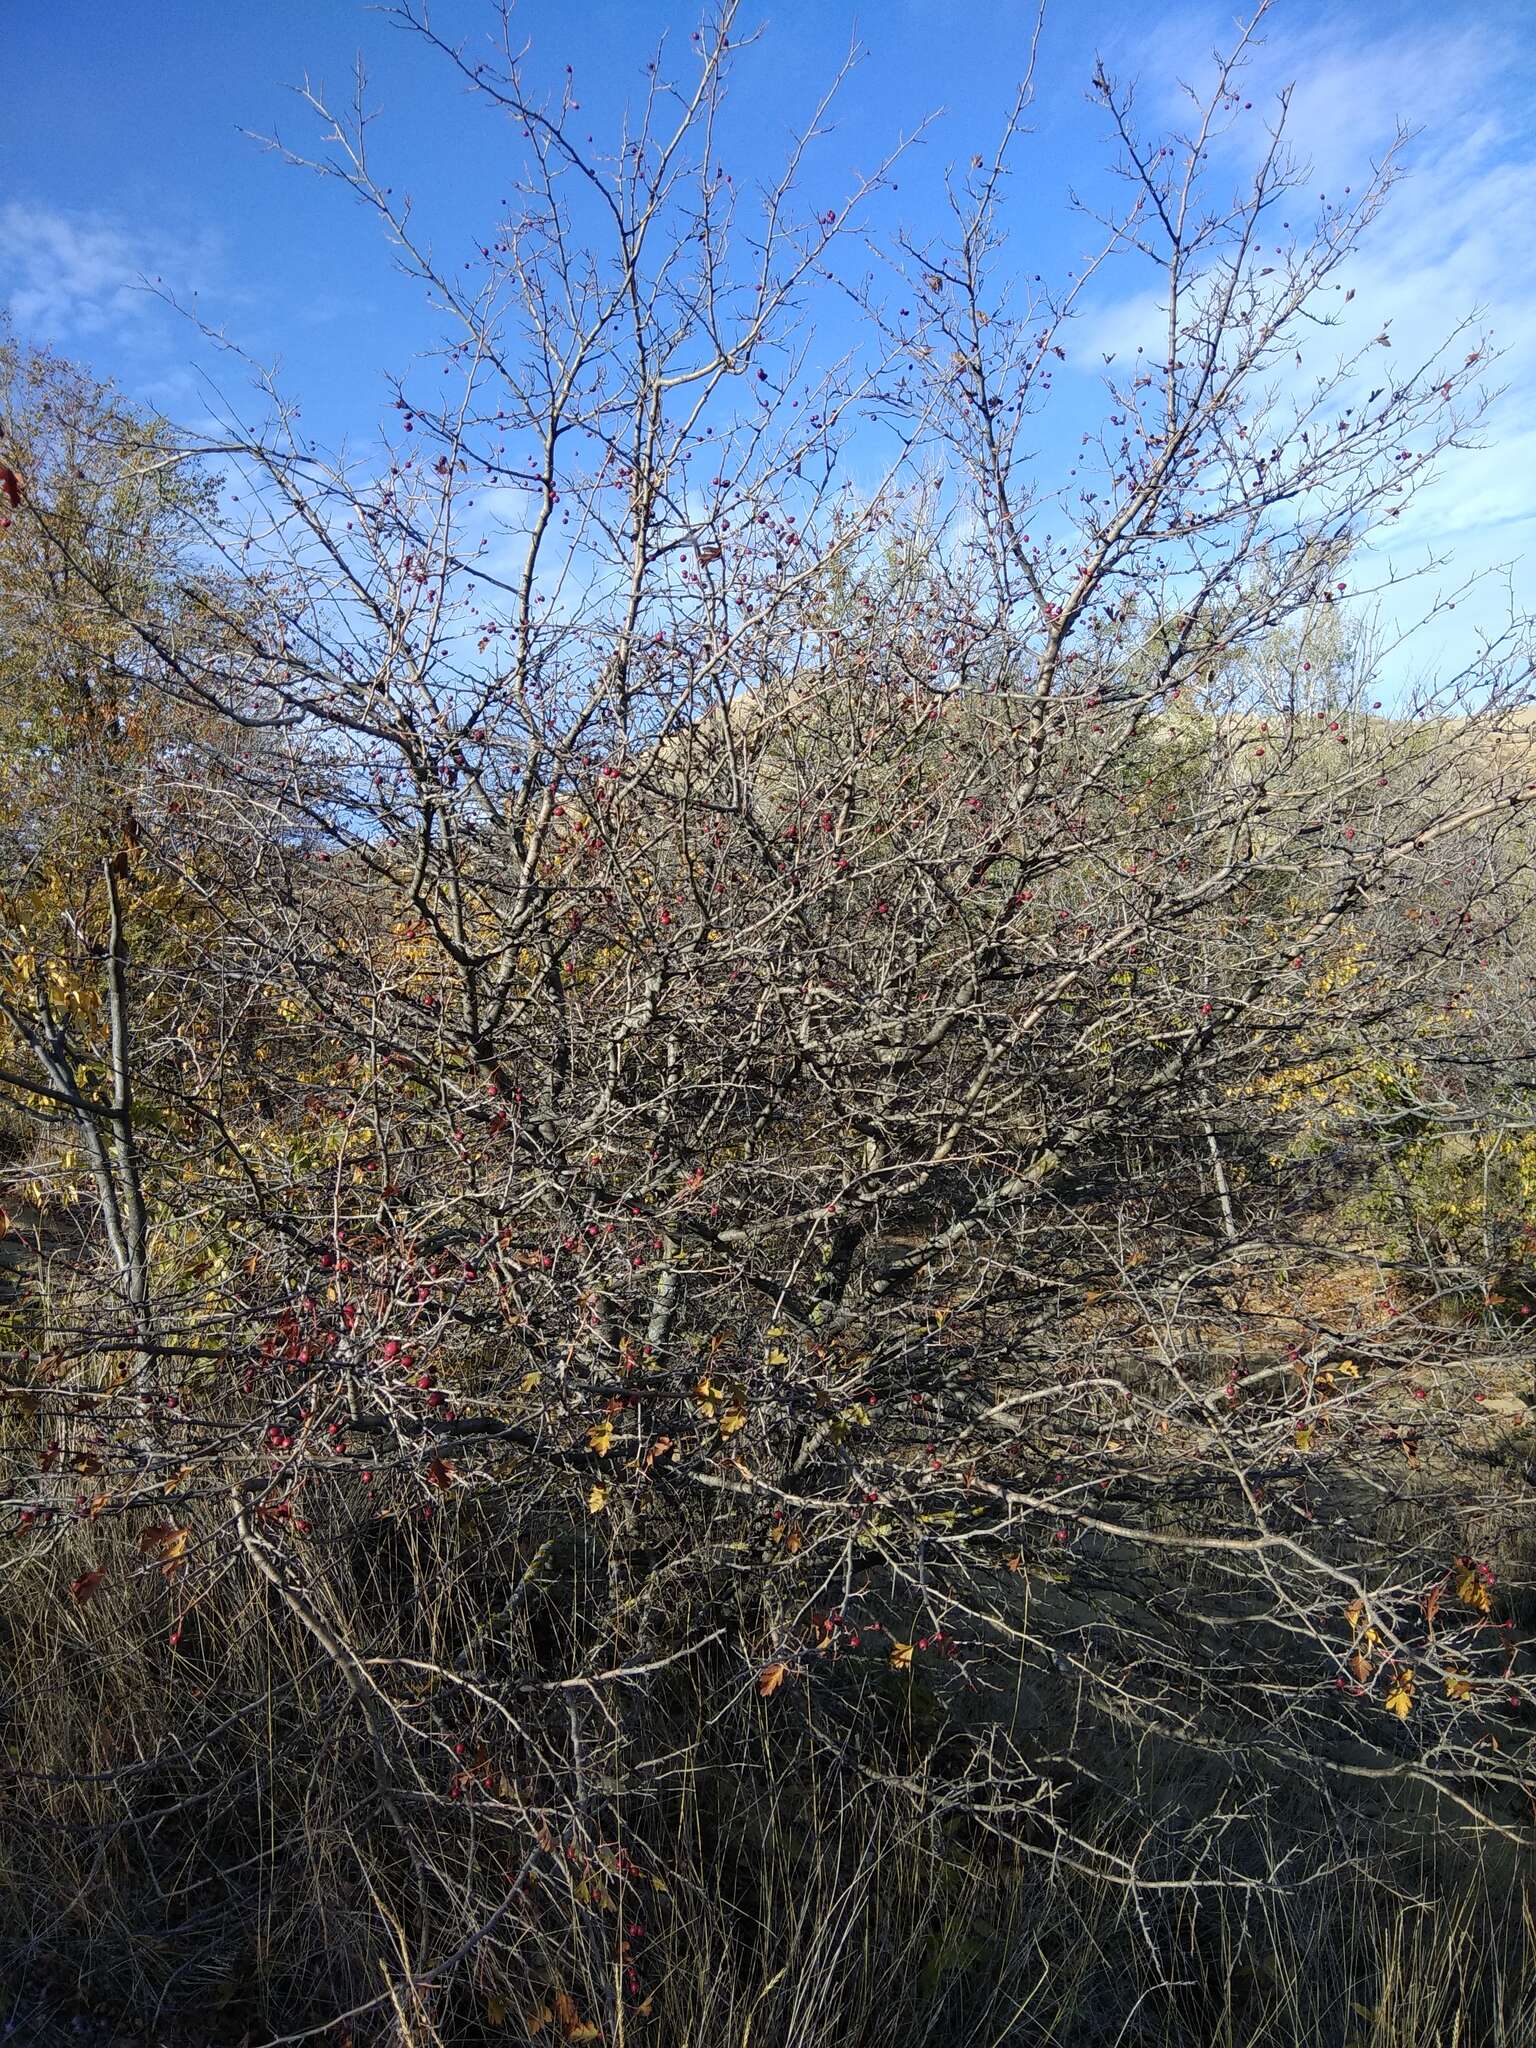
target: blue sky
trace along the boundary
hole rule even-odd
[[[156,277],[263,361],[277,361],[312,434],[367,442],[384,402],[383,376],[431,340],[416,291],[393,276],[377,230],[341,189],[286,166],[242,130],[312,145],[316,128],[289,88],[308,75],[344,98],[359,53],[367,66],[377,154],[446,247],[489,226],[506,185],[507,140],[415,42],[358,0],[170,0],[129,8],[117,0],[8,0],[0,25],[0,64],[9,83],[0,146],[0,292],[22,337],[50,341],[186,422],[206,417],[209,351],[138,283]],[[1399,117],[1423,130],[1411,153],[1414,171],[1360,262],[1360,299],[1411,349],[1466,309],[1481,306],[1505,355],[1495,446],[1459,458],[1394,544],[1453,548],[1462,568],[1524,557],[1524,601],[1536,602],[1536,139],[1530,112],[1536,80],[1536,0],[1444,0],[1438,5],[1276,0],[1250,80],[1255,100],[1294,79],[1293,134],[1323,189],[1358,178]],[[738,178],[766,167],[852,40],[868,46],[812,172],[833,194],[927,114],[943,114],[901,169],[894,207],[907,227],[937,226],[943,171],[989,143],[1023,64],[1034,0],[760,1],[763,41],[737,75],[732,144]],[[1231,8],[1144,0],[1056,0],[1048,6],[1032,126],[1009,207],[1020,267],[1059,270],[1072,264],[1090,230],[1068,210],[1069,190],[1094,190],[1107,155],[1102,125],[1084,97],[1096,50],[1116,74],[1139,76],[1146,119],[1170,109],[1176,78],[1202,76],[1210,47],[1230,32]],[[675,0],[523,0],[516,17],[532,48],[532,70],[555,80],[569,62],[595,133],[606,134],[661,33],[686,41],[698,11]],[[1087,316],[1093,341],[1133,332],[1142,315],[1132,277],[1110,278]],[[491,21],[485,0],[437,0],[433,24],[455,39],[481,37]]]

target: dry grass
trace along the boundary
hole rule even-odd
[[[726,1662],[683,1661],[645,1686],[530,1700],[522,1741],[455,1745],[424,1688],[411,1732],[380,1749],[328,1663],[261,1583],[225,1568],[194,1594],[150,1572],[77,1606],[58,1598],[59,1574],[99,1552],[87,1527],[9,1577],[0,1616],[7,1773],[0,1844],[0,1952],[15,2010],[69,1991],[168,2040],[261,2041],[302,2030],[421,2044],[584,2038],[702,2048],[904,2042],[951,2048],[1417,2047],[1522,2044],[1536,2037],[1536,1931],[1526,1874],[1507,1851],[1459,1845],[1410,1812],[1340,1815],[1323,1785],[1257,1786],[1139,1737],[1109,1762],[1104,1728],[1082,1735],[1101,1772],[1094,1830],[1107,1842],[1212,1825],[1224,1801],[1242,1804],[1219,1883],[1182,1887],[1154,1846],[1131,1888],[1051,1851],[1049,1831],[980,1825],[948,1775],[959,1715],[943,1692],[889,1672],[788,1683],[766,1700]],[[374,1656],[457,1629],[443,1557],[484,1532],[338,1520],[325,1597]],[[523,1601],[491,1653],[502,1676],[549,1661],[580,1572],[568,1557],[540,1594]],[[528,1860],[555,1820],[540,1774],[557,1741],[580,1785],[552,1852]],[[1042,1690],[1031,1711],[1061,1720],[1071,1703]],[[525,1540],[492,1562],[508,1578],[530,1554]]]

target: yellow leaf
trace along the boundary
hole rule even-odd
[[[1413,1674],[1410,1668],[1404,1667],[1397,1675],[1387,1692],[1384,1703],[1387,1709],[1402,1719],[1406,1719],[1413,1705]]]
[[[1454,1583],[1455,1591],[1464,1604],[1483,1614],[1490,1612],[1492,1602],[1491,1595],[1487,1586],[1476,1570],[1470,1567],[1462,1567],[1457,1573]]]
[[[889,1656],[889,1664],[892,1669],[911,1669],[915,1649],[912,1643],[892,1638]]]
[[[595,1515],[602,1513],[607,1508],[608,1490],[603,1484],[593,1484],[587,1497],[587,1509],[590,1514]]]
[[[525,1373],[519,1384],[519,1391],[525,1394],[533,1392],[540,1384],[542,1376],[537,1369]]]
[[[612,1448],[614,1437],[614,1431],[611,1419],[605,1419],[587,1431],[586,1441],[589,1447],[600,1456],[606,1456]]]
[[[744,1409],[734,1408],[719,1419],[719,1428],[722,1436],[730,1436],[742,1430],[746,1425],[748,1417]]]
[[[1470,1699],[1472,1692],[1471,1684],[1466,1677],[1456,1672],[1447,1672],[1444,1676],[1444,1689],[1446,1698],[1455,1701]]]

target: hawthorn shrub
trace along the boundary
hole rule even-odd
[[[1011,264],[1004,213],[1028,90],[996,150],[954,177],[948,240],[889,244],[890,302],[854,266],[889,167],[833,207],[801,201],[825,106],[772,190],[750,201],[717,160],[739,24],[727,3],[685,55],[659,57],[622,150],[593,153],[570,95],[540,98],[511,49],[481,63],[400,11],[519,149],[522,180],[470,267],[440,265],[349,122],[322,106],[322,168],[368,205],[447,323],[441,361],[398,384],[383,456],[353,467],[317,454],[285,406],[169,461],[81,396],[95,460],[173,491],[154,577],[118,575],[148,516],[130,490],[72,508],[44,437],[24,462],[5,559],[107,741],[138,748],[131,810],[109,776],[54,815],[6,805],[35,881],[0,955],[4,1065],[37,1254],[9,1320],[3,1694],[10,1813],[0,1897],[26,1982],[87,1955],[99,1994],[142,2012],[227,2007],[242,2028],[589,2039],[1209,2040],[1218,2024],[1340,2040],[1368,1980],[1385,2042],[1463,2004],[1516,2039],[1531,1998],[1517,1881],[1532,1819],[1520,1414],[1530,1352],[1521,1312],[1372,1210],[1427,1116],[1521,1118],[1530,798],[1524,629],[1470,651],[1465,674],[1393,696],[1342,602],[1374,574],[1368,544],[1480,417],[1486,343],[1459,330],[1423,365],[1349,342],[1340,280],[1397,174],[1311,209],[1277,124],[1234,197],[1214,193],[1210,137],[1245,118],[1233,54],[1184,134],[1143,138],[1115,85],[1094,81],[1129,187],[1094,265],[1157,262],[1166,338],[1103,374],[1104,413],[1065,477],[1030,456],[1044,417],[1080,402],[1060,372],[1084,278],[1056,290]],[[1406,1869],[1490,1969],[1445,1973],[1384,1903]],[[814,377],[817,308],[853,296],[856,344]],[[8,738],[14,792],[38,757]],[[211,500],[211,457],[243,487]]]

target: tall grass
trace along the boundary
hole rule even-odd
[[[318,2039],[444,2044],[588,2039],[679,2048],[806,2048],[863,2043],[1086,2048],[1516,2047],[1536,2038],[1536,1928],[1526,1872],[1502,1843],[1455,1842],[1409,1811],[1335,1813],[1326,1786],[1213,1779],[1170,1746],[1137,1740],[1073,1812],[1074,1829],[1142,1850],[1134,1886],[1066,1851],[1050,1828],[1016,1812],[1002,1825],[953,1773],[958,1733],[952,1703],[878,1664],[857,1677],[794,1675],[767,1698],[726,1653],[677,1661],[640,1684],[554,1683],[579,1625],[580,1559],[557,1545],[548,1577],[528,1574],[541,1548],[524,1536],[496,1545],[471,1523],[345,1520],[339,1513],[311,1547],[309,1584],[375,1668],[393,1670],[399,1714],[376,1726],[265,1583],[228,1561],[174,1575],[121,1569],[83,1606],[60,1597],[61,1581],[103,1553],[88,1520],[9,1572],[0,1601],[0,1694],[8,1768],[0,1792],[0,1956],[13,2018],[36,2028],[87,2005],[167,2039],[258,2041],[314,2030]],[[529,1674],[517,1721],[471,1726],[428,1677],[412,1698],[400,1685],[408,1659],[432,1644],[445,1667],[468,1645],[501,1680]],[[1181,1816],[1228,1830],[1221,1868],[1160,1854]],[[504,1594],[490,1639],[470,1597],[468,1549]],[[971,1755],[980,1736],[1008,1740],[1005,1709],[982,1702],[964,1733]],[[1097,1762],[1111,1738],[1102,1727],[1080,1735]]]

